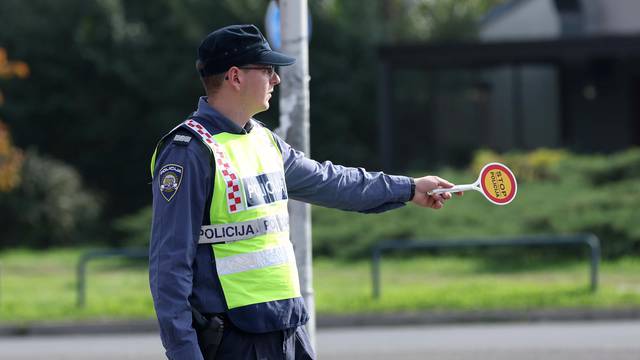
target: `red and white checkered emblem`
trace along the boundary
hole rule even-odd
[[[190,119],[184,122],[189,127],[198,133],[209,147],[212,149],[216,163],[217,170],[224,178],[226,185],[226,194],[228,209],[231,214],[245,209],[241,194],[239,177],[229,162],[223,147],[217,143],[213,137],[203,126],[193,119]]]

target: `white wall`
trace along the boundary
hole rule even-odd
[[[486,23],[482,24],[480,32],[480,39],[487,41],[506,40],[515,40],[549,38],[554,38],[559,36],[560,32],[560,27],[559,18],[555,6],[551,0],[522,0],[514,5],[511,9]],[[640,0],[625,0],[630,2],[637,1],[640,6]],[[611,1],[626,1],[624,0],[608,0]]]
[[[600,12],[599,23],[599,33],[614,34],[640,33],[640,0],[600,0],[599,7]]]
[[[480,39],[488,41],[546,39],[559,37],[561,30],[561,25],[559,16],[553,0],[515,0],[511,6],[503,13],[485,23],[481,24]],[[582,14],[587,35],[618,35],[640,33],[640,0],[581,0],[583,9]]]

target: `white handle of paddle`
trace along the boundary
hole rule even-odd
[[[463,185],[457,185],[450,188],[442,188],[434,189],[426,194],[431,195],[449,192],[451,193],[475,190],[477,189],[476,184],[467,184]]]

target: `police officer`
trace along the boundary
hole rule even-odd
[[[421,206],[439,209],[451,194],[427,196],[427,192],[440,187],[449,188],[452,184],[433,175],[415,179],[335,165],[330,162],[319,163],[304,156],[252,117],[268,109],[273,90],[281,81],[274,67],[292,65],[295,59],[272,50],[258,28],[252,25],[232,25],[212,32],[200,43],[196,65],[207,95],[200,98],[195,113],[161,139],[152,157],[153,216],[150,249],[150,286],[160,327],[162,341],[169,359],[254,359],[315,359],[304,325],[309,318],[300,291],[293,249],[289,237],[287,202],[289,198],[329,207],[366,213],[377,213],[401,207],[409,200]]]

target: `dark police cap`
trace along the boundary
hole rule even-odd
[[[201,76],[206,76],[226,72],[231,66],[240,66],[248,64],[262,64],[278,66],[290,65],[294,63],[295,59],[272,50],[264,36],[256,26],[252,25],[232,25],[213,31],[203,40],[198,49],[198,59],[197,66]]]

